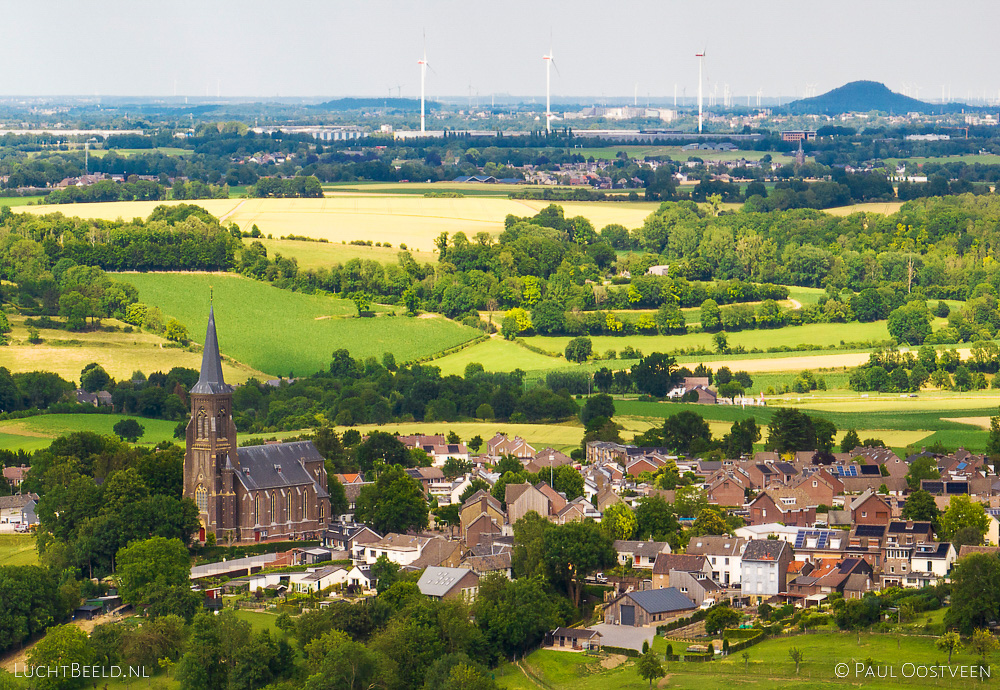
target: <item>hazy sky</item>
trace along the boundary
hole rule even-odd
[[[533,1],[417,0],[410,2],[313,0],[177,0],[167,3],[144,0],[34,0],[27,2],[1,1],[5,68],[0,73],[0,95],[171,95],[175,90],[181,95],[270,96],[383,96],[400,84],[403,97],[418,95],[422,29],[427,29],[428,96],[466,96],[470,80],[484,101],[491,92],[542,97],[545,83],[543,56],[551,42],[560,74],[553,73],[553,95],[597,98],[632,96],[636,82],[640,96],[672,97],[675,84],[690,97],[697,92],[697,53],[706,48],[706,91],[717,85],[720,98],[726,83],[737,97],[763,89],[765,95],[803,96],[808,83],[820,93],[857,78],[881,81],[898,91],[919,85],[921,99],[940,99],[942,84],[950,84],[954,99],[1000,93],[995,35],[1000,6],[994,2],[901,0],[787,0],[763,2],[716,0],[574,0],[570,2]]]

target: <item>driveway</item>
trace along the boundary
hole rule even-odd
[[[602,623],[589,627],[602,635],[601,645],[634,649],[641,652],[644,641],[651,643],[656,634],[655,627],[638,627],[606,624]]]

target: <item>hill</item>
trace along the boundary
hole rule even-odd
[[[377,109],[388,109],[404,111],[420,111],[420,98],[353,98],[347,97],[331,100],[312,107],[316,109],[331,111],[343,111]],[[439,109],[440,105],[436,102],[426,100],[425,105],[428,112]]]
[[[851,112],[879,111],[889,113],[926,112],[941,112],[942,105],[928,103],[893,92],[882,83],[870,81],[854,81],[818,96],[794,101],[788,104],[787,111],[793,114],[826,114],[830,115]],[[944,108],[955,107],[952,103]]]

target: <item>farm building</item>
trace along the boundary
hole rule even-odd
[[[657,625],[690,612],[696,608],[695,603],[674,587],[625,593],[610,602],[605,609],[605,623],[610,624],[640,627],[650,625]]]

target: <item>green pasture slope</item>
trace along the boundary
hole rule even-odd
[[[202,343],[207,322],[210,290],[214,291],[214,303],[221,350],[224,354],[258,369],[275,375],[308,374],[328,367],[333,350],[345,348],[356,358],[381,355],[389,351],[401,362],[433,354],[476,338],[481,332],[441,317],[417,318],[391,315],[396,308],[378,306],[379,316],[372,318],[358,318],[352,301],[288,291],[233,274],[162,273],[138,274],[124,273],[116,276],[138,287],[140,301],[159,307],[168,318],[176,318],[187,327],[192,340]]]
[[[983,686],[982,680],[965,677],[948,678],[904,677],[903,664],[926,667],[947,664],[947,654],[935,648],[933,636],[861,634],[845,633],[824,631],[767,640],[747,649],[748,661],[739,653],[707,663],[673,662],[666,664],[667,682],[658,687],[685,690],[734,686],[751,689],[795,688],[808,689],[861,687],[882,690],[900,686],[918,688],[970,688]],[[553,690],[644,689],[649,687],[649,682],[639,677],[635,660],[628,660],[610,670],[601,667],[600,659],[580,653],[540,650],[523,659],[518,666],[506,663],[498,670],[496,679],[499,687],[518,690],[544,687]],[[950,668],[979,667],[979,658],[963,649],[953,656]],[[803,659],[798,674],[788,651],[794,646],[803,652]],[[996,666],[997,653],[986,658],[987,672],[995,679],[1000,671]],[[878,678],[878,671],[867,677],[864,664],[869,661],[887,677],[893,667],[896,677]],[[652,646],[662,657],[667,642],[658,636]],[[838,679],[837,664],[848,664],[847,677]],[[673,642],[674,654],[684,648],[685,643]],[[861,673],[856,675],[859,661],[862,665]],[[530,679],[522,669],[532,673]]]
[[[0,567],[9,566],[35,565],[39,562],[34,535],[20,534],[0,534]]]

